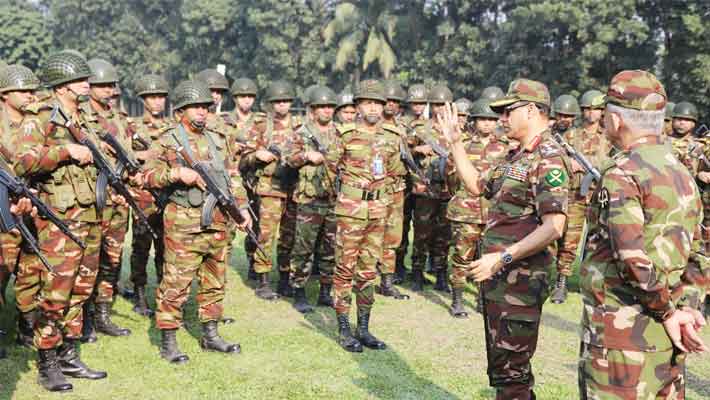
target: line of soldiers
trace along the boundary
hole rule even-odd
[[[122,250],[130,220],[132,227],[131,276],[135,313],[154,318],[161,333],[160,355],[171,363],[189,362],[176,340],[193,279],[198,278],[198,314],[203,330],[201,348],[236,355],[240,344],[226,342],[218,333],[218,322],[235,322],[223,313],[226,272],[237,230],[248,231],[244,243],[256,296],[267,301],[293,296],[293,307],[303,314],[314,311],[304,288],[317,266],[320,290],[315,306],[333,307],[338,321],[338,342],[346,351],[383,350],[387,345],[370,332],[369,324],[376,293],[399,300],[410,298],[395,287],[409,279],[405,265],[410,224],[413,228],[412,291],[423,291],[427,264],[436,278],[434,290],[452,294],[451,316],[469,317],[463,305],[464,290],[472,280],[478,311],[484,314],[490,382],[501,398],[534,398],[530,361],[535,349],[542,305],[551,293],[553,302],[564,302],[575,261],[587,263],[587,257],[627,259],[615,246],[612,253],[597,253],[619,232],[607,230],[617,214],[605,214],[611,206],[626,199],[593,173],[625,161],[631,141],[610,136],[604,115],[617,110],[623,122],[636,118],[612,107],[645,111],[667,101],[651,75],[615,77],[612,83],[632,87],[610,106],[610,94],[592,90],[578,100],[565,94],[552,103],[546,85],[526,79],[513,81],[507,93],[490,86],[476,102],[455,98],[446,85],[412,85],[407,92],[397,82],[361,81],[353,94],[313,85],[306,92],[306,116],[295,115],[291,107],[296,97],[292,84],[276,80],[264,92],[263,112],[252,112],[258,91],[253,81],[242,77],[230,84],[223,74],[208,68],[170,90],[164,78],[151,74],[138,77],[135,88],[144,105],[144,115],[132,119],[120,110],[117,68],[102,59],[86,60],[81,53],[68,49],[49,56],[38,73],[47,91],[40,94],[40,80],[27,68],[11,64],[0,71],[2,102],[2,152],[7,168],[30,184],[83,242],[81,247],[41,216],[24,215],[33,225],[40,250],[54,268],[49,272],[32,251],[18,251],[23,240],[15,230],[2,234],[2,277],[14,272],[19,344],[38,348],[39,383],[49,391],[72,390],[66,377],[103,379],[107,372],[90,369],[79,357],[77,341],[94,342],[98,333],[124,337],[132,333],[111,321],[111,308],[118,290]],[[710,182],[709,147],[692,138],[698,110],[685,101],[672,108],[672,151],[700,183]],[[672,275],[691,286],[704,287],[702,257],[696,253],[693,223],[701,214],[686,203],[676,205],[687,217],[658,235],[680,250],[674,259],[699,258],[699,273]],[[660,292],[662,284],[643,261],[631,267],[633,290]],[[153,246],[158,283],[155,312],[148,306],[146,265]],[[595,341],[595,321],[582,322],[592,332],[584,337],[583,358],[609,344]],[[674,191],[694,196],[695,184],[670,165],[680,182]],[[700,289],[675,304],[697,308],[704,297]],[[635,80],[644,82],[643,96],[661,95],[637,106]],[[680,321],[685,337],[693,335],[701,322]],[[583,294],[594,293],[589,287],[589,264],[582,265]],[[234,96],[235,110],[219,112],[226,95]],[[352,330],[349,316],[354,291],[358,325]],[[275,251],[279,278],[274,291],[270,279]],[[19,199],[14,212],[28,214],[27,200]],[[585,315],[596,312],[594,301],[586,298]],[[164,116],[168,95],[172,95],[173,115]],[[653,201],[642,210],[656,210],[669,211]],[[673,279],[663,286],[677,299]],[[625,245],[664,246],[636,240]],[[672,315],[666,305],[658,324]],[[590,211],[595,207],[601,207],[603,220]],[[645,351],[621,346],[612,349]],[[638,124],[648,134],[649,125]]]

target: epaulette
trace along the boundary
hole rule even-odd
[[[537,148],[542,158],[548,158],[561,156],[563,153],[562,147],[551,139],[547,139],[540,143]]]
[[[403,128],[397,125],[389,123],[384,123],[381,125],[383,129],[387,131],[395,134],[399,136],[403,136],[407,133],[406,132]]]
[[[22,111],[33,114],[39,114],[43,110],[51,110],[53,107],[50,101],[47,100],[37,101],[29,104],[24,107]]]
[[[227,134],[221,130],[217,130],[206,127],[205,130],[211,133],[213,133],[220,136],[224,138],[227,138]]]
[[[255,123],[259,122],[264,121],[267,119],[267,115],[266,113],[261,111],[257,111],[252,114],[253,115],[252,119],[254,122]]]
[[[339,134],[339,135],[343,135],[349,132],[356,130],[357,127],[355,123],[348,123],[344,124],[341,124],[337,126],[336,125],[336,129]]]
[[[412,119],[414,120],[410,121],[409,126],[410,129],[415,129],[426,124],[427,120],[421,119]]]
[[[162,143],[160,144],[168,145],[168,142],[165,141],[170,138],[170,135],[166,135],[168,132],[175,129],[174,125],[170,124],[161,128],[156,132],[155,137]],[[169,144],[172,145],[172,143]]]
[[[227,112],[220,112],[218,115],[221,117],[225,124],[230,125],[228,126],[236,127],[237,125],[236,121],[232,118],[231,114]]]

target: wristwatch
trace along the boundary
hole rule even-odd
[[[512,254],[509,253],[507,249],[502,252],[501,253],[501,260],[504,266],[511,264],[513,261],[513,259]]]

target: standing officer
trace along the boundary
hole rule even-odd
[[[686,353],[707,350],[696,331],[706,323],[697,309],[707,288],[707,260],[696,253],[702,250],[698,227],[702,220],[702,203],[693,177],[676,158],[670,156],[662,135],[666,93],[660,82],[650,72],[633,70],[619,72],[612,79],[607,92],[604,124],[607,136],[619,151],[604,168],[601,181],[593,196],[588,212],[589,234],[581,271],[581,291],[584,301],[579,368],[580,397],[585,398],[619,398],[623,399],[684,398]]]
[[[551,105],[547,87],[539,82],[526,79],[519,79],[512,82],[505,97],[490,104],[492,110],[501,114],[500,122],[509,128],[508,136],[520,143],[519,149],[510,151],[507,157],[492,170],[488,177],[481,179],[481,175],[468,159],[457,126],[456,114],[447,108],[443,114],[442,126],[451,143],[452,152],[459,177],[473,195],[484,194],[491,202],[486,229],[482,241],[482,256],[472,264],[472,274],[476,281],[482,282],[489,379],[490,385],[496,388],[496,399],[534,399],[534,379],[530,362],[536,347],[542,306],[548,295],[549,274],[554,266],[554,257],[548,250],[549,246],[563,234],[566,218],[569,178],[568,161],[563,149],[550,136],[547,116]]]

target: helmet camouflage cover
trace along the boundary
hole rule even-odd
[[[91,70],[86,60],[80,52],[73,50],[64,50],[59,52],[51,54],[45,61],[40,69],[40,77],[44,84],[50,87],[55,87],[65,83],[89,78],[91,75]]]
[[[16,64],[14,65],[10,65],[0,70],[0,93],[23,90],[37,90],[40,85],[40,81],[29,68]]]
[[[361,81],[355,94],[354,99],[355,101],[362,100],[375,100],[383,103],[387,101],[386,100],[384,92],[384,88],[382,84],[379,80],[371,79],[367,80]]]
[[[190,105],[204,104],[211,105],[213,101],[210,90],[204,81],[198,80],[188,80],[180,83],[173,91],[173,101],[175,109],[181,109]]]

